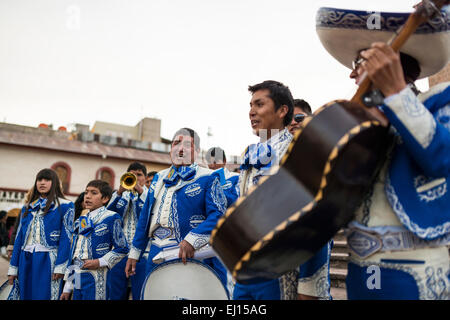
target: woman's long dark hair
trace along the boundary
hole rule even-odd
[[[83,190],[83,192],[79,194],[79,195],[74,203],[75,214],[74,215],[74,221],[75,221],[80,217],[83,210],[83,204],[85,192]]]
[[[45,168],[38,172],[34,184],[32,188],[31,195],[28,202],[26,204],[26,209],[24,216],[27,215],[30,204],[39,198],[41,195],[36,187],[37,181],[42,179],[51,180],[52,182],[51,187],[49,191],[46,195],[47,201],[46,206],[43,211],[44,216],[47,213],[52,203],[56,201],[59,207],[60,203],[58,198],[66,199],[62,191],[61,183],[59,178],[55,171],[51,169]]]

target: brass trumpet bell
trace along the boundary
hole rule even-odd
[[[123,174],[120,179],[120,184],[124,189],[129,190],[133,190],[137,182],[137,178],[136,175],[130,172],[126,172],[128,173]]]

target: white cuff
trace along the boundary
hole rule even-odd
[[[184,239],[185,240],[193,246],[195,250],[196,250],[200,248],[209,243],[210,235],[208,234],[198,234],[191,232],[189,232]]]
[[[71,293],[73,290],[73,285],[72,281],[66,281],[63,289],[63,293]]]
[[[99,267],[104,267],[108,266],[108,264],[106,260],[107,259],[105,259],[102,257],[98,259],[99,261]]]
[[[67,263],[63,263],[61,264],[60,264],[56,266],[55,267],[53,273],[58,274],[65,274],[66,266]]]
[[[18,267],[15,267],[10,265],[8,271],[7,275],[10,276],[17,276],[18,274]]]
[[[139,260],[142,250],[137,249],[137,248],[132,246],[129,252],[128,257],[129,258],[136,260]]]
[[[434,136],[436,129],[436,123],[433,116],[420,101],[409,87],[407,87],[397,94],[390,96],[384,100],[385,105],[393,112],[402,124],[420,145],[425,149],[429,146]]]
[[[326,262],[324,265],[311,276],[306,278],[302,278],[298,279],[297,293],[315,297],[317,297],[320,299],[330,299],[329,293],[330,287],[328,265]]]
[[[148,190],[144,185],[144,189],[143,191],[139,197],[142,202],[145,203],[147,197],[148,191]]]

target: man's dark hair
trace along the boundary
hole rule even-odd
[[[413,57],[409,55],[402,52],[400,52],[400,58],[403,71],[406,83],[410,83],[416,81],[420,74],[421,70],[420,66],[417,60]]]
[[[146,166],[139,162],[132,162],[128,167],[127,172],[130,172],[131,170],[136,171],[141,170],[145,176],[147,175],[147,171]]]
[[[74,203],[74,221],[78,219],[80,217],[83,210],[83,206],[85,191],[81,192],[77,198]]]
[[[292,120],[293,114],[293,98],[289,88],[283,84],[279,82],[271,80],[265,80],[267,81],[251,86],[247,89],[253,94],[259,90],[265,90],[265,89],[269,90],[269,96],[273,101],[275,105],[275,111],[279,109],[282,105],[286,105],[288,107],[288,111],[286,115],[283,120],[284,126],[288,126]]]
[[[155,175],[156,174],[158,173],[155,171],[151,171],[147,174],[147,178],[149,178]]]
[[[113,191],[110,185],[106,182],[102,180],[92,180],[87,184],[86,188],[89,187],[93,187],[98,188],[102,196],[102,198],[106,198],[105,197],[109,199],[112,197],[112,193]]]
[[[294,107],[298,107],[299,108],[308,115],[311,115],[312,113],[311,107],[310,106],[305,100],[301,99],[294,99]]]
[[[188,128],[182,128],[178,130],[177,130],[172,139],[172,144],[174,140],[178,135],[189,136],[194,140],[194,145],[196,150],[199,150],[200,148],[200,138],[196,132],[192,129]]]
[[[207,150],[205,157],[208,164],[210,164],[216,161],[216,163],[219,161],[222,161],[218,163],[225,163],[226,161],[226,157],[225,152],[222,148],[218,147],[213,147]]]

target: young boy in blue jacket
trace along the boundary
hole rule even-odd
[[[112,189],[106,182],[99,180],[92,180],[87,186],[85,191],[84,202],[85,207],[90,210],[85,215],[81,215],[75,222],[69,267],[67,269],[65,276],[66,283],[62,294],[60,300],[68,300],[73,290],[73,300],[106,300],[108,296],[106,281],[108,272],[111,268],[127,255],[128,251],[127,242],[123,230],[121,217],[116,213],[105,208],[112,195]]]

